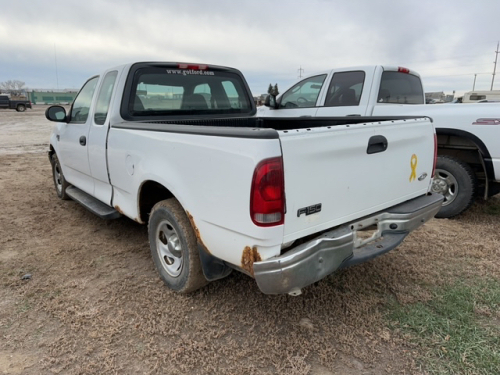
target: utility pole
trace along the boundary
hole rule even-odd
[[[472,91],[476,90],[475,89],[475,86],[477,74],[474,74],[474,79]]]
[[[300,79],[302,78],[302,74],[304,71],[304,69],[300,66],[299,70],[298,68],[299,76],[298,78]]]
[[[56,45],[54,42],[54,52],[55,64],[56,80],[56,84],[58,90],[59,88],[58,78],[58,74],[57,57],[56,49]]]
[[[494,65],[494,69],[493,74],[491,86],[490,90],[492,91],[493,89],[494,82],[496,70],[497,61],[498,57],[499,52],[500,54],[499,47],[500,42],[497,42],[497,48],[495,52],[496,54]]]

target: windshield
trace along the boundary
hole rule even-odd
[[[197,69],[179,69],[155,66],[136,69],[132,82],[131,93],[128,102],[128,112],[132,117],[171,115],[195,115],[248,114],[252,109],[252,103],[241,77],[237,74],[230,71],[213,70],[209,68],[201,70]]]

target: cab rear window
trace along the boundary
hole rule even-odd
[[[134,73],[127,105],[128,115],[132,117],[147,117],[167,115],[198,115],[249,114],[253,108],[248,92],[239,75],[230,71],[202,69],[178,69],[170,67],[150,66],[137,69]]]
[[[379,104],[391,103],[394,104],[424,104],[424,96],[423,89],[420,78],[414,75],[400,72],[390,71],[384,71],[382,74],[380,87],[377,100]]]

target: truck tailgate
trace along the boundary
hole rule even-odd
[[[284,163],[286,201],[285,230],[285,243],[353,220],[427,193],[430,184],[434,158],[434,130],[430,119],[417,119],[379,122],[362,124],[329,126],[317,128],[279,131]]]

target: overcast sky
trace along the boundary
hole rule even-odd
[[[426,91],[463,92],[472,90],[475,73],[477,76],[475,90],[490,90],[497,43],[500,38],[500,0],[421,0],[417,1],[373,0],[234,1],[214,0],[145,0],[141,1],[69,0],[31,1],[0,0],[0,82],[12,79],[23,80],[28,88],[79,88],[88,77],[112,66],[135,61],[171,61],[196,62],[229,66],[240,69],[248,81],[254,95],[266,92],[269,83],[278,83],[281,92],[297,80],[300,66],[306,75],[336,67],[382,64],[407,67],[421,73]],[[500,91],[500,61],[494,88]]]

